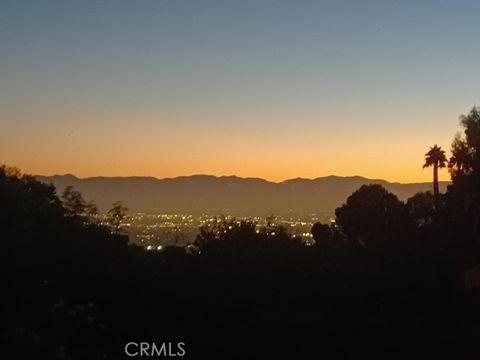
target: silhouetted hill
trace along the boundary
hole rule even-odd
[[[156,209],[175,209],[183,211],[201,210],[208,211],[230,211],[239,214],[259,214],[285,212],[290,210],[331,212],[343,203],[348,196],[362,185],[371,183],[380,184],[403,200],[418,192],[431,189],[431,183],[414,183],[408,184],[392,183],[379,179],[369,179],[358,176],[346,177],[330,176],[313,179],[296,178],[277,183],[258,178],[242,178],[235,176],[222,176],[198,175],[159,179],[152,177],[94,177],[81,179],[69,174],[60,176],[36,176],[37,180],[55,185],[60,194],[67,185],[72,185],[83,194],[87,200],[93,200],[98,204],[101,211],[108,209],[114,201],[121,200],[132,211],[148,211]],[[447,182],[440,182],[441,191],[445,191]]]

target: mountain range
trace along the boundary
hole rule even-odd
[[[365,184],[379,184],[398,196],[401,200],[405,200],[417,192],[431,190],[432,183],[393,183],[379,179],[369,179],[359,176],[344,177],[334,176],[321,177],[313,179],[297,178],[277,183],[258,178],[243,178],[235,176],[225,176],[197,175],[160,179],[152,177],[101,177],[79,178],[71,174],[50,176],[35,176],[38,180],[47,183],[52,183],[60,194],[66,186],[71,185],[83,194],[85,199],[95,201],[102,213],[110,208],[112,203],[119,200],[133,212],[173,211],[191,212],[200,211],[216,214],[252,215],[256,214],[283,213],[292,211],[333,213],[335,208],[341,205],[350,194]],[[440,190],[444,192],[449,182],[440,182]]]

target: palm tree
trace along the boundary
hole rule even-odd
[[[426,168],[432,166],[433,166],[433,179],[434,197],[438,197],[439,192],[438,177],[438,168],[442,168],[446,167],[447,160],[446,158],[445,151],[435,144],[425,155],[425,163],[422,168]]]

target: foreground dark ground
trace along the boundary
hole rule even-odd
[[[188,358],[273,358],[286,354],[294,358],[309,358],[309,354],[334,358],[350,358],[364,354],[388,357],[474,359],[478,354],[480,296],[477,290],[466,291],[435,261],[412,264],[401,261],[397,264],[365,254],[355,255],[345,264],[319,264],[316,249],[299,249],[297,254],[277,254],[278,258],[266,260],[264,255],[252,260],[240,257],[235,259],[184,256],[172,254],[152,255],[139,251],[135,254],[100,254],[82,266],[71,260],[49,271],[42,269],[38,263],[9,273],[4,279],[3,334],[11,351],[33,357],[84,359],[109,358],[124,359],[124,345],[131,341],[158,342],[185,342]]]
[[[126,359],[124,348],[128,342],[185,342],[186,358],[328,358],[338,359],[362,356],[398,358],[474,359],[479,357],[480,294],[477,288],[466,290],[464,284],[465,269],[475,263],[477,249],[474,242],[465,241],[473,236],[470,230],[458,226],[464,217],[460,216],[457,223],[441,221],[441,216],[457,219],[446,210],[433,225],[419,231],[407,217],[402,221],[394,206],[386,205],[402,223],[381,228],[394,240],[380,241],[377,233],[367,236],[363,245],[349,240],[336,229],[328,229],[326,238],[319,232],[316,246],[307,246],[298,239],[291,238],[282,228],[269,228],[257,234],[252,224],[231,222],[203,229],[197,240],[196,252],[188,254],[181,248],[166,248],[161,251],[149,252],[128,244],[125,236],[112,234],[111,230],[88,222],[84,217],[67,213],[51,187],[36,182],[33,178],[8,175],[4,169],[1,181],[2,209],[2,318],[1,335],[9,358],[87,359]],[[382,197],[387,193],[377,187],[364,187],[364,193]],[[374,208],[366,211],[372,217]]]

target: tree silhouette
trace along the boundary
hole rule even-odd
[[[445,151],[435,144],[425,155],[425,162],[422,168],[426,168],[432,166],[433,166],[433,183],[434,197],[438,197],[439,193],[438,176],[438,169],[446,167],[447,159],[445,153]]]
[[[464,128],[464,136],[457,134],[452,144],[451,149],[452,155],[449,161],[448,165],[452,180],[453,185],[452,190],[467,212],[471,215],[474,225],[476,241],[480,244],[480,110],[474,105],[468,115],[460,115],[460,123]]]
[[[431,222],[432,220],[435,209],[435,204],[434,197],[431,192],[419,192],[414,195],[408,199],[406,204],[409,212],[415,221],[418,226],[422,226]]]
[[[22,174],[21,173],[20,169],[19,169],[16,167],[7,167],[3,165],[2,167],[4,172],[7,177],[14,178],[20,178]]]
[[[85,212],[88,219],[91,223],[95,222],[96,217],[100,214],[99,213],[98,206],[93,201],[89,201],[86,205],[85,208]]]
[[[275,249],[291,249],[302,246],[301,238],[293,238],[286,228],[280,225],[268,225],[256,230],[256,223],[249,221],[237,221],[234,219],[226,220],[224,219],[211,224],[200,226],[199,233],[196,237],[194,244],[201,251],[207,253],[217,253],[223,256],[227,254],[260,253],[264,253],[268,250]]]
[[[64,207],[68,216],[84,216],[85,214],[87,205],[81,193],[75,190],[73,186],[69,185],[64,190],[61,197],[62,198]]]
[[[405,204],[398,199],[394,194],[390,193],[380,185],[376,184],[371,184],[362,186],[350,196],[347,199],[346,203],[335,210],[337,221],[341,228],[347,236],[349,240],[355,243],[367,246],[375,245],[390,241],[404,240],[410,236],[413,228],[413,222],[409,216]]]
[[[118,233],[119,231],[122,220],[126,217],[126,211],[128,211],[128,208],[124,207],[121,201],[115,201],[117,202],[113,203],[113,207],[107,212],[108,216],[109,222],[112,226],[114,228],[114,232]]]
[[[460,134],[456,135],[451,147],[452,156],[449,161],[448,167],[451,174],[453,183],[466,191],[479,192],[480,188],[477,180],[480,179],[480,111],[477,107],[473,107],[469,114],[460,116],[460,123],[464,128],[464,137]]]
[[[329,225],[320,223],[321,222],[317,222],[312,225],[311,233],[314,239],[317,246],[326,246],[330,245],[333,239],[333,233],[331,228]]]

